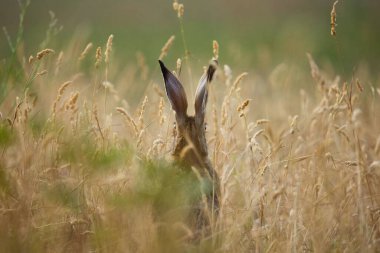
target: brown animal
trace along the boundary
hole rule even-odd
[[[196,237],[203,233],[209,234],[211,225],[213,220],[215,221],[218,215],[220,196],[220,187],[219,178],[215,170],[214,170],[208,157],[208,151],[205,133],[205,115],[208,96],[208,86],[212,79],[217,67],[217,63],[214,59],[208,67],[207,71],[201,78],[198,85],[195,96],[195,116],[188,116],[187,111],[188,104],[185,91],[179,80],[166,68],[162,61],[159,61],[165,84],[166,92],[172,107],[175,112],[177,131],[176,145],[173,151],[174,160],[182,167],[193,170],[197,175],[201,181],[202,198],[193,205],[190,218]]]

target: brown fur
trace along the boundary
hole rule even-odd
[[[201,183],[201,193],[202,197],[193,205],[190,220],[191,225],[197,237],[203,233],[209,234],[212,226],[218,215],[220,203],[220,185],[219,178],[216,171],[214,170],[208,157],[208,151],[205,133],[205,124],[204,120],[208,95],[208,85],[211,81],[215,71],[217,62],[213,61],[209,66],[206,73],[201,78],[197,90],[194,104],[195,108],[195,116],[187,116],[187,101],[185,92],[179,80],[160,62],[161,69],[163,74],[167,94],[173,109],[176,113],[177,138],[175,147],[173,151],[173,156],[176,162],[182,168],[194,171]]]

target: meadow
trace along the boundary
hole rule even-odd
[[[201,41],[208,48],[199,54],[191,52],[197,42],[186,29],[186,3],[170,2],[166,6],[177,20],[176,29],[160,42],[159,50],[135,51],[133,61],[125,62],[125,55],[115,45],[124,43],[117,33],[110,33],[99,42],[89,41],[87,36],[75,33],[61,44],[56,35],[61,31],[58,19],[52,12],[47,30],[39,45],[27,45],[23,22],[28,12],[30,1],[20,1],[20,24],[14,37],[5,31],[8,50],[0,65],[0,252],[380,252],[380,98],[379,73],[373,58],[356,64],[354,70],[350,69],[349,57],[339,52],[347,49],[344,37],[340,37],[339,12],[346,2],[339,2],[334,10],[332,1],[327,11],[326,37],[332,41],[333,60],[320,62],[311,52],[304,51],[302,57],[308,68],[286,60],[273,67],[268,62],[268,49],[262,48],[257,61],[253,62],[243,56],[249,51],[236,45],[227,50],[218,38]],[[218,218],[213,219],[211,235],[200,239],[199,243],[191,243],[192,232],[184,221],[188,211],[184,206],[200,183],[190,173],[180,173],[172,163],[171,154],[176,137],[175,116],[168,101],[157,59],[162,60],[183,82],[189,101],[193,100],[199,78],[212,58],[218,58],[219,65],[210,87],[206,117],[209,158],[219,175],[221,184],[221,204]],[[189,111],[194,111],[191,101]]]

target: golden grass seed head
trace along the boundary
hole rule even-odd
[[[93,48],[93,44],[91,42],[87,44],[85,48],[81,54],[79,58],[79,61],[81,61],[88,55],[89,51]]]
[[[55,74],[58,74],[59,71],[62,63],[63,57],[63,51],[60,51],[59,56],[58,54],[57,60],[55,66],[56,64]]]
[[[63,83],[58,90],[58,93],[56,98],[54,102],[53,103],[52,109],[53,115],[53,117],[55,117],[57,104],[58,104],[61,99],[64,92],[69,85],[71,85],[72,82],[70,81],[66,81],[68,82]]]
[[[42,76],[46,74],[47,74],[47,70],[43,70],[39,72],[35,75],[38,76]]]
[[[239,84],[242,80],[242,79],[248,75],[248,73],[246,72],[244,72],[238,76],[235,80],[229,92],[229,97],[232,93],[232,92],[237,90]]]
[[[331,27],[330,32],[332,36],[336,36],[336,25],[337,27],[336,18],[336,6],[338,2],[338,0],[334,2],[331,12],[330,17],[330,21],[331,21],[330,23]]]
[[[256,125],[261,125],[271,122],[267,119],[260,119],[256,121]]]
[[[175,39],[175,37],[176,36],[172,35],[165,44],[161,50],[161,53],[159,57],[159,60],[162,60],[167,54],[173,43]]]
[[[181,58],[178,58],[176,62],[176,69],[178,74],[181,72],[182,62]]]
[[[179,5],[177,0],[174,0],[173,4],[172,7],[173,5],[173,10],[176,11],[178,11],[178,5]]]
[[[246,99],[242,104],[238,106],[237,111],[240,112],[242,111],[249,105],[250,99]]]
[[[142,141],[143,143],[143,138],[145,131],[146,130],[142,129],[139,134],[138,136],[137,143],[136,145],[139,150],[141,147]]]
[[[119,113],[123,115],[129,124],[131,125],[135,132],[135,135],[137,135],[139,131],[138,132],[138,128],[134,120],[133,119],[125,109],[121,107],[117,107],[116,109]]]
[[[31,64],[33,63],[35,58],[32,56],[34,55],[30,55],[29,60],[28,58],[28,63]]]
[[[231,68],[227,65],[224,65],[223,68],[223,70],[225,78],[225,84],[226,86],[230,86],[231,84],[232,76],[232,72]]]
[[[65,109],[66,111],[70,110],[74,110],[75,109],[77,100],[79,96],[79,92],[74,92],[76,93],[71,93],[70,97],[65,104]]]
[[[96,51],[96,55],[95,56],[96,60],[95,65],[96,68],[99,68],[100,65],[102,60],[102,52],[101,47],[98,47]]]
[[[158,112],[159,119],[159,123],[161,127],[165,121],[165,117],[163,112],[164,110],[164,99],[161,95],[159,105],[159,114]]]
[[[50,54],[55,52],[54,50],[50,49],[45,49],[37,53],[36,57],[39,61],[40,60],[44,57]]]
[[[143,124],[143,115],[145,111],[146,105],[148,101],[148,96],[145,96],[143,101],[141,107],[139,114],[139,118],[140,126],[141,128]]]
[[[213,40],[213,55],[215,60],[218,60],[219,54],[219,45],[217,41],[215,40]]]
[[[360,79],[356,79],[356,85],[360,92],[363,92],[364,90],[364,89],[359,80]]]
[[[111,34],[108,39],[107,41],[105,53],[105,63],[107,63],[108,65],[110,58],[110,54],[112,51],[113,39],[114,35],[112,34]]]
[[[67,87],[72,84],[72,81],[68,81],[64,83],[63,83],[58,90],[59,97],[60,95],[61,97]]]
[[[177,13],[178,18],[182,18],[184,14],[184,5],[182,4],[178,4],[178,8]]]

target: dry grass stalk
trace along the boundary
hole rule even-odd
[[[359,80],[360,79],[356,79],[356,85],[360,92],[363,92],[364,90],[364,89]]]
[[[138,133],[139,133],[138,128],[134,120],[133,119],[125,109],[121,107],[117,107],[116,110],[126,118],[127,122],[131,125],[135,132],[136,137]]]
[[[104,81],[102,84],[104,88],[112,94],[115,101],[118,102],[120,101],[120,98],[117,91],[112,83],[108,81]]]
[[[140,68],[141,74],[141,79],[145,81],[146,80],[148,79],[148,66],[146,65],[146,61],[144,56],[141,52],[137,52],[136,55],[138,67]]]
[[[145,96],[140,109],[139,113],[139,117],[138,119],[140,130],[143,129],[144,125],[144,114],[146,106],[148,101],[148,97],[146,96]]]
[[[53,119],[55,119],[56,111],[57,104],[59,103],[62,97],[64,92],[68,86],[72,84],[72,82],[70,81],[66,81],[68,82],[63,83],[58,90],[58,94],[57,94],[56,98],[53,103],[52,110]]]
[[[100,125],[98,114],[98,112],[96,104],[94,104],[93,107],[93,114],[96,124],[98,130],[103,141],[104,142],[105,140],[104,135],[102,129]]]
[[[164,97],[165,95],[164,91],[155,83],[153,86],[153,90],[156,92],[159,97]]]
[[[239,83],[249,74],[246,72],[244,72],[238,76],[235,80],[229,92],[229,96],[231,96],[233,92],[237,90]]]
[[[90,43],[88,43],[82,53],[80,54],[79,61],[82,61],[88,54],[93,47],[93,45],[90,41]]]
[[[60,69],[62,63],[63,57],[63,51],[60,51],[60,52],[57,58],[55,69],[55,74],[57,75]]]
[[[164,98],[162,97],[160,97],[159,108],[158,114],[159,118],[159,123],[161,127],[163,125],[165,121],[164,110]]]
[[[232,72],[231,68],[227,65],[224,65],[223,69],[225,77],[226,78],[225,81],[226,86],[230,86],[231,84],[232,76]]]
[[[172,35],[165,44],[161,50],[161,53],[159,57],[159,60],[162,60],[168,53],[168,52],[172,45],[175,39],[175,37],[176,36]]]
[[[320,89],[323,90],[325,85],[325,81],[320,71],[318,66],[315,62],[311,54],[307,53],[307,55],[309,62],[311,70],[311,75],[312,77],[315,81]]]
[[[141,147],[143,140],[143,138],[145,131],[146,130],[142,129],[139,134],[137,139],[137,143],[136,145],[137,149],[141,149],[143,147]]]
[[[313,77],[323,89],[320,96],[316,95],[299,108],[299,102],[306,97],[290,90],[284,95],[282,89],[268,89],[262,85],[244,90],[244,98],[255,97],[257,104],[248,125],[239,124],[238,114],[250,109],[251,104],[232,92],[239,90],[241,78],[232,79],[231,69],[226,65],[222,76],[226,85],[214,86],[209,95],[213,105],[209,129],[214,135],[209,140],[212,163],[222,177],[222,190],[220,216],[212,235],[220,237],[211,252],[302,252],[375,252],[380,238],[378,231],[380,192],[379,186],[380,152],[380,135],[376,113],[380,105],[380,89],[373,88],[372,97],[365,93],[362,85],[372,82],[360,79],[347,84],[337,80],[329,80],[309,56]],[[20,94],[17,100],[4,103],[2,113],[0,125],[0,224],[0,243],[4,252],[10,252],[19,245],[51,252],[68,251],[72,252],[99,251],[109,248],[125,252],[155,252],[168,246],[167,241],[175,242],[175,250],[165,252],[198,251],[196,246],[188,247],[193,232],[180,222],[172,224],[170,219],[175,220],[180,208],[176,204],[166,210],[166,205],[186,195],[174,191],[177,181],[173,183],[170,169],[162,167],[162,158],[168,155],[170,143],[179,136],[175,128],[171,129],[166,119],[174,119],[174,112],[165,109],[165,95],[162,84],[147,90],[145,95],[155,101],[152,107],[144,97],[130,104],[140,104],[133,119],[126,101],[122,101],[124,108],[116,107],[130,132],[111,121],[111,115],[98,111],[95,102],[101,100],[103,94],[94,94],[86,88],[93,77],[72,78],[82,93],[69,93],[71,81],[63,83],[58,90],[33,87],[33,93]],[[60,106],[68,111],[59,115],[59,129],[46,124],[43,117],[50,108],[56,114]],[[68,64],[62,64],[62,74],[73,75],[70,63],[79,60],[76,51],[68,48],[65,58]],[[136,64],[127,68],[123,81],[134,83]],[[10,129],[13,140],[8,144],[4,144],[4,136]],[[155,221],[156,213],[171,217],[163,222]],[[168,230],[168,240],[159,240],[162,230]],[[113,93],[113,84],[97,80]],[[54,69],[55,62],[47,61],[43,68]],[[92,103],[83,102],[83,110],[78,110],[82,96]],[[190,144],[181,152],[180,157],[193,148]],[[127,235],[125,240],[115,240],[114,235]],[[65,76],[49,76],[51,83]],[[112,228],[111,236],[103,236],[106,228]],[[34,113],[34,92],[39,99]],[[16,104],[8,110],[11,115],[7,118],[7,104]],[[175,179],[183,172],[174,169]],[[57,66],[61,65],[63,52],[57,60]],[[77,131],[67,131],[71,124]],[[46,101],[53,101],[52,106],[46,106]],[[152,167],[144,167],[148,159]],[[151,169],[155,166],[159,166],[157,173]],[[215,237],[208,237],[203,241],[211,241]],[[200,178],[200,172],[195,169],[195,174]],[[99,246],[92,241],[99,240]]]

